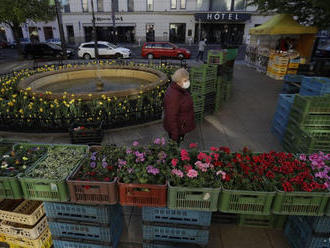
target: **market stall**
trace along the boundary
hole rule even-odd
[[[289,74],[295,74],[299,65],[305,63],[311,56],[313,45],[317,31],[317,27],[308,27],[301,25],[295,21],[291,15],[285,14],[278,14],[260,26],[253,28],[249,31],[251,36],[249,45],[246,56],[246,61],[260,71],[265,72],[271,77],[277,79],[283,79],[284,75]]]

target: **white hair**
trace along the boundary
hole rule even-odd
[[[182,68],[181,68],[177,70],[176,70],[172,76],[172,81],[177,82],[177,83],[182,81],[184,79],[188,79],[189,77],[189,73],[186,69]]]

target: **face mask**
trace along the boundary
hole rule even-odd
[[[184,82],[183,81],[183,85],[182,88],[187,89],[190,87],[190,81],[188,80]]]

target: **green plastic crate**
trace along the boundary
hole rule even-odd
[[[22,189],[17,177],[0,177],[0,198],[9,199],[19,199],[23,198],[23,194]]]
[[[168,200],[167,204],[169,209],[185,209],[189,210],[212,211],[217,211],[218,207],[218,201],[220,190],[220,188],[193,188],[185,187],[171,186],[169,183],[168,192]]]
[[[323,114],[330,113],[330,93],[329,95],[321,96],[302,96],[298,94],[295,97],[294,102],[291,108],[298,109],[305,114]]]
[[[238,53],[238,49],[236,48],[234,49],[226,49],[226,61],[235,60],[235,57],[236,59]]]
[[[245,214],[264,215],[271,215],[271,208],[273,200],[277,192],[261,192],[255,191],[233,190],[227,190],[223,188],[220,194],[219,201],[218,210],[222,212],[229,213]]]
[[[215,65],[204,65],[206,64],[196,67],[192,67],[190,71],[190,78],[191,82],[203,82],[210,79],[216,79],[217,75],[217,66]]]
[[[221,65],[225,63],[225,54],[224,50],[208,50],[207,61],[208,64],[216,64]]]
[[[328,199],[329,197],[329,193],[315,192],[286,192],[278,190],[274,200],[272,208],[272,212],[275,214],[286,215],[296,215],[317,216],[321,216],[325,214]]]
[[[329,113],[319,114],[310,114],[299,109],[295,108],[291,108],[290,114],[289,118],[296,123],[297,123],[298,126],[303,127],[307,126],[316,127],[320,126],[321,127],[330,127],[330,110]]]
[[[287,215],[251,215],[241,214],[239,218],[239,226],[250,227],[270,228],[283,229],[285,225],[287,219]]]

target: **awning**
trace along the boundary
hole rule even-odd
[[[263,24],[257,27],[249,29],[249,33],[253,35],[271,35],[292,34],[313,34],[317,33],[317,28],[315,27],[309,27],[301,25],[294,20],[292,16],[293,15],[285,14],[279,14],[274,16],[269,20]]]

